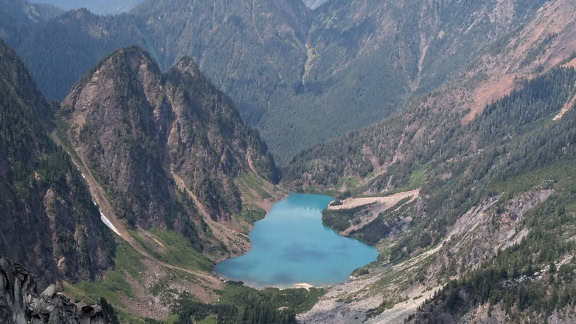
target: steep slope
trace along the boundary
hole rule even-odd
[[[156,40],[153,46],[162,56],[161,66],[169,66],[181,57],[191,55],[201,68],[219,87],[233,98],[248,124],[255,124],[267,108],[271,95],[280,84],[289,86],[298,83],[306,61],[305,45],[309,21],[307,8],[299,1],[262,1],[242,2],[214,1],[209,5],[201,1],[170,0],[161,2],[149,0],[134,10],[133,14],[144,20]]]
[[[40,294],[35,276],[20,265],[11,262],[5,258],[0,258],[0,275],[2,279],[0,287],[0,320],[5,324],[40,323],[93,324],[114,324],[118,323],[115,312],[105,300],[101,300],[98,305],[75,304],[59,293],[55,285],[51,285]]]
[[[55,17],[63,13],[62,9],[48,5],[39,4],[35,5],[30,4],[24,0],[2,0],[0,3],[0,37],[5,40],[14,39],[14,41],[27,32],[27,29],[35,24]]]
[[[284,180],[288,183],[294,181],[301,186],[316,185],[340,189],[346,180],[365,178],[360,191],[385,191],[409,185],[411,171],[424,171],[432,153],[442,149],[447,137],[456,129],[469,122],[490,103],[507,95],[518,85],[517,80],[528,79],[565,61],[569,62],[576,51],[574,33],[574,3],[562,0],[550,2],[527,24],[493,43],[441,87],[409,102],[404,110],[383,122],[358,132],[353,132],[335,141],[304,152],[296,158],[284,172]]]
[[[343,191],[341,206],[354,206],[326,211],[324,218],[328,225],[378,247],[382,253],[379,262],[357,272],[358,277],[329,291],[313,310],[300,318],[306,323],[362,321],[392,323],[409,318],[414,323],[507,323],[529,318],[537,322],[569,323],[574,320],[574,310],[570,303],[574,295],[572,262],[574,209],[573,202],[574,131],[573,127],[576,75],[573,69],[574,50],[574,4],[570,1],[548,2],[532,21],[492,45],[453,79],[440,89],[416,99],[403,112],[382,123],[303,153],[284,171],[285,181],[297,187]],[[382,212],[378,204],[361,203],[394,198],[395,193],[408,194],[418,189],[418,199],[402,201]],[[556,269],[563,267],[562,275],[556,273]]]
[[[408,183],[421,188],[416,199],[406,199],[383,211],[376,211],[377,216],[368,222],[362,222],[375,206],[366,196],[349,198],[341,202],[344,209],[326,211],[324,218],[328,225],[340,229],[351,228],[343,233],[377,246],[382,254],[378,262],[359,273],[360,277],[330,291],[311,312],[303,317],[304,323],[335,322],[350,322],[354,318],[367,319],[371,322],[395,322],[405,319],[423,304],[428,303],[414,318],[414,323],[468,323],[489,313],[490,304],[496,310],[494,322],[501,323],[529,316],[542,322],[556,312],[569,323],[572,319],[573,306],[565,302],[574,296],[572,267],[574,206],[573,201],[574,183],[572,178],[575,156],[571,148],[574,144],[574,105],[559,119],[553,119],[571,99],[576,89],[576,70],[558,68],[522,84],[508,96],[490,105],[473,121],[448,132],[443,139],[441,148],[434,152],[423,152],[420,156],[430,155],[418,183]],[[541,275],[551,264],[557,267],[567,264],[562,276]],[[549,296],[563,294],[567,297],[555,299]],[[560,282],[559,286],[551,285],[549,280]],[[353,309],[342,317],[345,309]],[[396,191],[409,189],[401,186]]]
[[[110,217],[123,221],[130,227],[173,229],[187,236],[198,248],[217,253],[216,258],[220,259],[222,241],[232,254],[239,254],[247,248],[242,226],[250,225],[240,218],[243,208],[240,192],[234,180],[245,173],[271,181],[277,181],[277,172],[270,154],[256,132],[244,126],[230,99],[212,85],[199,71],[190,58],[184,58],[165,74],[161,73],[158,67],[147,53],[137,48],[130,48],[117,51],[105,59],[82,79],[64,100],[59,114],[65,125],[62,129],[71,143],[71,153],[96,181],[93,185],[101,186],[111,206]]]
[[[152,49],[148,44],[148,37],[145,30],[130,16],[126,15],[114,16],[98,16],[85,9],[73,10],[51,20],[33,25],[25,30],[21,31],[18,39],[7,39],[8,43],[15,48],[30,69],[33,76],[39,87],[47,98],[59,100],[63,99],[80,77],[110,53],[119,48],[135,45],[148,49]]]
[[[85,64],[95,64],[104,52],[120,46],[137,45],[147,49],[159,63],[161,69],[166,69],[183,56],[191,56],[214,83],[233,98],[245,122],[260,129],[280,164],[285,164],[300,151],[352,130],[358,129],[385,118],[413,96],[435,88],[481,53],[481,49],[529,21],[545,1],[505,0],[470,3],[463,1],[452,0],[441,3],[406,1],[331,1],[312,11],[299,1],[255,2],[233,3],[214,1],[208,5],[200,1],[169,0],[165,1],[146,1],[125,16],[75,19],[73,14],[33,28],[14,44],[32,70],[44,92],[50,97],[61,98],[75,79],[84,72]],[[48,47],[49,60],[37,55],[40,47]],[[55,70],[65,71],[60,82],[54,82]],[[53,39],[45,30],[59,36]]]
[[[308,59],[301,83],[297,87],[279,88],[271,99],[269,109],[259,124],[263,135],[277,154],[277,146],[283,149],[278,155],[282,164],[300,151],[349,131],[361,128],[386,118],[390,113],[399,109],[413,96],[438,87],[452,74],[467,64],[489,44],[507,34],[527,22],[545,1],[483,1],[472,4],[465,1],[445,1],[441,3],[425,1],[355,1],[338,0],[330,2],[314,11],[314,17],[307,43]]]
[[[40,94],[23,64],[4,43],[0,41],[0,197],[1,221],[0,254],[25,265],[40,275],[43,284],[61,278],[70,280],[91,279],[98,277],[111,265],[114,252],[114,240],[111,233],[100,220],[98,209],[93,205],[83,180],[65,153],[56,147],[49,137],[47,131],[49,116],[53,113],[53,109]]]

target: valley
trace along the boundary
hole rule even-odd
[[[360,0],[211,2],[192,0],[148,0],[80,9],[71,1],[46,4],[0,0],[0,323],[406,323],[572,323],[576,321],[576,186],[573,177],[576,170],[576,3],[571,0],[418,1],[414,0],[369,2]]]

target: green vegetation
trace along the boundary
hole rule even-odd
[[[407,188],[406,187],[403,191],[402,189],[397,189],[398,192],[405,191],[413,190],[422,187],[426,180],[426,173],[430,167],[429,163],[416,168],[411,172],[411,173]]]
[[[369,212],[371,205],[366,205],[348,209],[338,209],[336,210],[326,209],[322,211],[322,221],[324,225],[329,227],[339,232],[343,231],[350,227],[354,219],[360,214],[365,212]]]
[[[181,267],[192,270],[199,270],[210,271],[213,266],[213,262],[195,249],[187,238],[176,232],[168,231],[163,231],[155,229],[151,229],[147,232],[130,231],[131,236],[152,256],[156,259],[167,263],[168,264]]]
[[[101,308],[104,319],[104,323],[111,324],[120,324],[118,317],[118,315],[116,311],[111,304],[109,304],[107,300],[103,298],[99,298],[98,304]]]
[[[345,187],[347,192],[348,191],[353,191],[359,187],[360,183],[359,179],[351,177],[341,177],[335,187],[339,189]]]
[[[414,214],[414,203],[408,204],[407,203],[411,198],[407,197],[391,208],[379,214],[376,219],[362,228],[351,233],[356,238],[370,245],[375,245],[383,238],[387,237],[393,230],[400,231],[407,222],[406,220]]]
[[[279,189],[264,179],[250,172],[243,174],[235,179],[234,182],[241,194],[242,200],[242,210],[233,216],[236,217],[247,222],[248,224],[252,224],[264,218],[266,214],[265,210],[257,206],[257,205],[265,200],[273,201],[284,195]]]
[[[477,270],[470,273],[458,280],[451,281],[440,293],[425,306],[417,316],[424,316],[433,322],[443,313],[449,313],[455,315],[462,314],[475,304],[486,304],[502,307],[512,322],[526,316],[523,314],[535,314],[540,319],[545,319],[555,310],[574,304],[576,300],[576,286],[574,281],[576,273],[576,260],[573,256],[576,245],[571,239],[576,233],[576,229],[573,225],[576,220],[576,183],[571,175],[554,184],[554,195],[530,212],[524,220],[524,225],[531,230],[520,244],[499,252],[493,259],[485,263]]]
[[[103,280],[95,281],[83,281],[73,284],[65,282],[64,293],[73,300],[89,303],[96,303],[100,298],[104,298],[118,308],[118,318],[121,323],[143,324],[150,323],[173,323],[177,316],[173,315],[167,322],[157,322],[150,319],[142,318],[137,314],[132,314],[127,310],[124,299],[129,298],[137,299],[143,296],[137,296],[133,288],[134,283],[142,281],[146,272],[145,264],[141,262],[142,256],[125,242],[119,240],[114,267],[106,272]],[[171,265],[193,270],[210,270],[213,263],[192,248],[189,242],[182,235],[172,232],[165,232],[158,230],[150,230],[152,237],[143,238],[140,234],[132,232],[133,237],[154,257]],[[151,287],[145,287],[147,293],[157,297],[163,305],[175,305],[175,298],[182,292],[170,287],[171,282],[190,282],[199,280],[194,276],[184,271],[166,268],[164,273],[154,283]],[[156,240],[163,245],[151,243]]]
[[[489,105],[470,124],[462,125],[458,118],[416,110],[360,132],[350,134],[337,141],[302,153],[284,173],[293,185],[310,185],[299,175],[305,168],[315,181],[314,185],[332,188],[338,185],[341,178],[360,174],[363,163],[367,162],[366,152],[389,154],[398,150],[400,139],[416,135],[407,130],[413,121],[428,118],[427,123],[437,127],[432,135],[423,140],[417,140],[403,150],[404,158],[391,164],[385,172],[367,176],[366,184],[357,191],[375,191],[383,194],[418,187],[422,188],[419,202],[396,207],[383,213],[373,222],[351,235],[385,250],[378,262],[389,263],[401,268],[441,242],[453,224],[468,211],[486,201],[497,200],[495,222],[504,205],[520,194],[546,189],[554,189],[554,195],[530,212],[518,227],[530,230],[521,244],[501,252],[491,260],[489,253],[484,260],[473,254],[453,256],[459,262],[442,269],[447,277],[461,275],[460,279],[428,303],[414,319],[431,323],[442,321],[445,311],[455,313],[454,321],[471,307],[484,303],[501,306],[507,311],[512,321],[528,313],[544,316],[552,311],[570,305],[574,292],[571,282],[572,270],[566,265],[564,276],[534,275],[548,268],[550,263],[563,264],[575,250],[570,238],[576,233],[573,225],[576,211],[573,194],[576,190],[572,176],[576,170],[576,154],[570,148],[576,144],[576,132],[573,127],[576,117],[574,106],[558,121],[551,120],[571,98],[576,80],[576,70],[558,68],[529,81],[521,82],[511,94]],[[429,267],[437,262],[433,256],[417,261],[419,266],[410,270],[410,277],[392,271],[374,286],[376,290],[394,286],[400,291],[415,282],[422,282],[430,276]],[[351,213],[330,211],[323,215],[324,222],[338,231],[345,228],[363,211],[359,209]],[[374,315],[393,305],[397,300],[390,297],[375,310]],[[374,155],[381,165],[391,161],[391,157]],[[467,271],[467,265],[482,264],[478,271]],[[563,282],[552,288],[550,282]]]
[[[263,188],[271,186],[265,180],[258,176],[251,173],[246,173],[236,178],[235,182],[238,187],[240,191],[243,195],[247,195],[251,199],[257,200],[264,199],[268,199],[273,197]]]
[[[73,284],[65,284],[65,294],[72,299],[81,300],[90,303],[96,303],[100,298],[104,298],[113,304],[119,306],[123,306],[122,296],[133,296],[133,292],[126,278],[128,276],[137,280],[141,274],[143,269],[143,265],[140,261],[141,256],[131,247],[127,243],[118,241],[114,267],[106,272],[104,280],[99,282],[83,281]]]
[[[41,280],[42,284],[47,284],[63,277],[70,280],[89,280],[95,278],[111,265],[115,247],[113,236],[101,221],[97,208],[93,204],[88,190],[81,176],[65,153],[47,135],[53,126],[51,118],[56,106],[48,104],[38,91],[25,66],[10,48],[0,39],[0,184],[0,204],[3,239],[0,243],[0,250],[4,256],[29,268],[32,272],[46,274]],[[65,270],[61,277],[59,268]]]
[[[266,211],[260,208],[256,207],[248,206],[244,206],[242,210],[238,216],[240,219],[244,220],[250,224],[252,224],[256,222],[257,221],[264,219],[266,215]]]
[[[221,293],[221,297],[217,303],[209,305],[195,302],[188,296],[182,296],[174,310],[179,316],[177,323],[211,323],[215,322],[222,323],[260,323],[264,324],[271,323],[296,323],[295,314],[309,310],[324,293],[323,289],[315,288],[307,289],[288,289],[284,290],[269,288],[262,290],[258,290],[245,286],[241,283],[235,282],[230,282]]]
[[[145,227],[164,228],[185,235],[196,250],[214,249],[218,244],[202,214],[207,213],[215,219],[232,215],[251,223],[263,217],[264,213],[255,207],[260,200],[271,198],[277,191],[272,184],[278,176],[274,162],[258,132],[245,126],[231,100],[204,76],[190,58],[182,58],[175,67],[163,74],[149,54],[135,46],[116,51],[105,58],[76,84],[71,93],[71,100],[66,100],[59,111],[56,132],[73,157],[73,151],[83,152],[84,163],[104,190],[116,216],[126,222],[130,228]],[[91,85],[104,90],[107,86],[107,80],[114,80],[115,91],[107,93],[106,97],[90,98],[87,106],[79,110],[78,106],[86,92],[82,90]],[[129,63],[136,60],[147,66],[146,77],[140,74]],[[162,92],[152,94],[146,91],[147,76]],[[92,118],[81,122],[80,110],[90,110]],[[175,119],[155,118],[151,111],[158,111]],[[178,133],[179,141],[169,141],[166,132]],[[87,84],[99,70],[99,82]],[[103,107],[100,100],[110,100],[110,105]],[[104,145],[103,138],[111,138],[111,145]],[[119,112],[108,115],[107,110]]]
[[[313,12],[298,1],[283,1],[281,6],[266,2],[247,11],[241,4],[216,0],[215,5],[219,10],[216,17],[210,6],[178,0],[162,1],[147,1],[127,14],[116,16],[96,16],[85,10],[70,11],[49,21],[21,23],[25,11],[0,18],[0,28],[8,31],[8,41],[23,57],[45,95],[52,99],[62,99],[82,74],[113,50],[134,44],[149,51],[164,71],[185,55],[201,59],[202,71],[235,100],[245,122],[261,130],[280,165],[287,165],[291,158],[303,150],[379,121],[400,110],[412,97],[435,89],[456,72],[464,68],[492,41],[507,35],[511,30],[529,21],[546,0],[515,3],[506,20],[473,20],[472,17],[500,10],[493,1],[474,3],[451,1],[445,4],[411,5],[398,8],[392,0],[369,3],[360,0],[336,1]],[[353,166],[362,176],[371,171],[371,164],[361,162]],[[421,58],[420,35],[428,35],[427,54]],[[430,33],[428,21],[435,21],[442,32],[440,37]],[[395,25],[395,29],[382,28],[387,24]],[[386,15],[372,15],[371,12],[386,12]],[[188,24],[192,16],[197,23]],[[106,30],[98,34],[93,30]]]

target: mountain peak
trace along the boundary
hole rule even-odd
[[[184,57],[167,73],[163,75],[148,53],[135,46],[115,51],[79,82],[62,104],[62,114],[69,126],[68,135],[79,157],[87,167],[99,174],[102,187],[109,189],[117,207],[111,213],[130,224],[145,227],[173,228],[183,233],[195,233],[188,219],[194,219],[198,222],[207,215],[214,220],[226,220],[241,210],[240,194],[233,180],[242,174],[253,173],[272,180],[275,170],[272,158],[256,133],[245,126],[230,99],[215,87],[200,72],[191,58]],[[182,208],[180,215],[171,215],[172,205],[181,192],[188,193],[200,208]],[[197,210],[205,211],[201,216]]]
[[[98,70],[104,66],[110,66],[119,71],[124,71],[120,68],[124,65],[129,68],[133,71],[137,71],[142,65],[149,67],[157,73],[161,73],[160,69],[154,60],[153,60],[148,52],[136,46],[133,46],[125,48],[119,49],[117,50],[101,61],[101,63],[97,65],[96,70]]]
[[[188,56],[185,56],[180,59],[174,66],[175,69],[182,73],[188,74],[194,77],[200,74],[201,73],[198,67],[192,58]]]

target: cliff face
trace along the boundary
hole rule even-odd
[[[40,294],[38,290],[35,277],[19,264],[15,264],[4,258],[0,258],[0,322],[8,324],[20,324],[29,323],[33,324],[50,323],[77,324],[75,323],[93,324],[118,323],[112,310],[105,304],[104,308],[98,305],[74,304],[62,295],[56,292],[56,286],[51,285]]]
[[[239,214],[242,206],[239,192],[233,179],[244,173],[253,173],[271,181],[276,181],[278,176],[271,156],[256,132],[244,126],[230,99],[212,85],[200,72],[190,59],[184,58],[165,74],[161,73],[158,67],[143,50],[129,48],[118,51],[107,58],[77,84],[63,102],[61,115],[67,125],[67,135],[82,164],[91,172],[98,183],[104,188],[115,215],[132,226],[153,227],[175,229],[191,238],[202,237],[207,224],[216,221],[230,221],[233,214]]]
[[[111,264],[114,251],[114,240],[108,229],[101,223],[99,212],[94,206],[80,175],[72,165],[67,155],[52,142],[48,135],[47,130],[52,109],[37,90],[24,65],[4,43],[0,41],[0,198],[0,254],[26,265],[42,276],[42,285],[57,278],[66,278],[70,280],[95,279]]]

